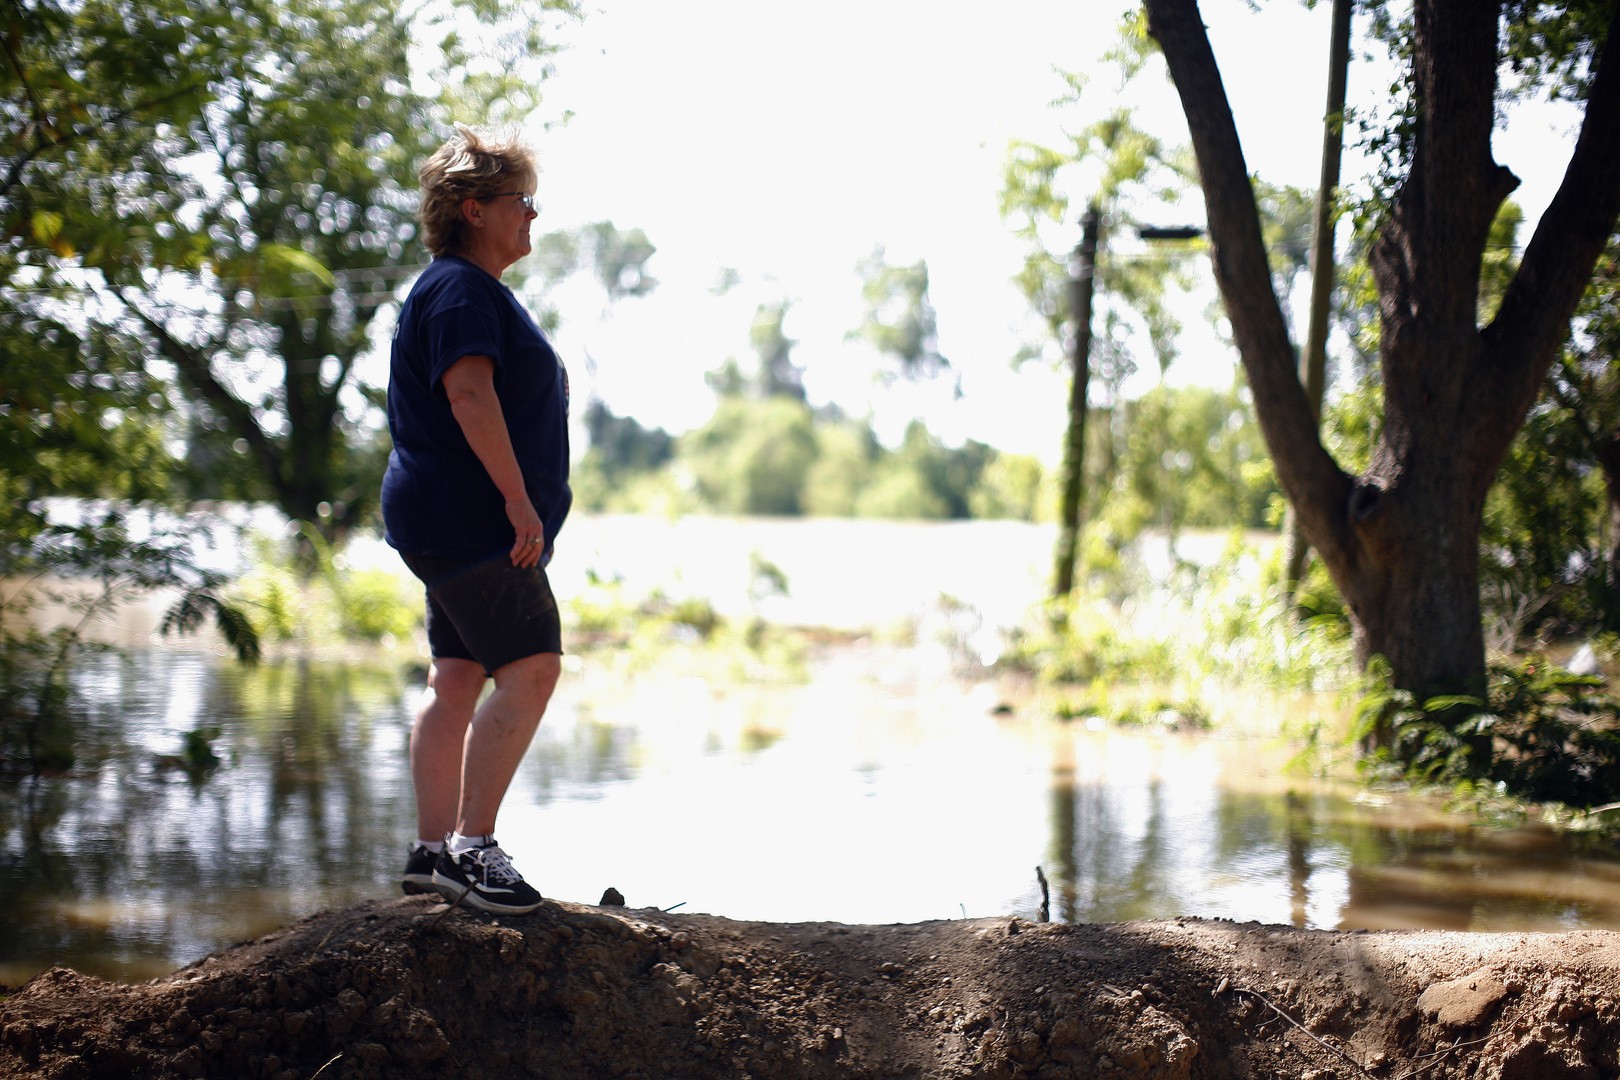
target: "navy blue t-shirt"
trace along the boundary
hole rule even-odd
[[[494,385],[529,496],[545,527],[547,558],[573,499],[569,488],[568,387],[565,369],[539,327],[506,286],[477,266],[456,256],[437,257],[413,286],[401,310],[392,343],[388,417],[394,445],[382,485],[382,511],[387,542],[400,551],[477,560],[509,552],[515,538],[501,494],[462,433],[441,382],[444,373],[466,355],[485,355],[494,360]]]

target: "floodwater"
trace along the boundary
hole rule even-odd
[[[1011,523],[733,522],[596,517],[569,523],[551,576],[565,598],[596,578],[712,600],[724,615],[758,615],[786,623],[878,626],[899,621],[921,631],[818,649],[794,678],[677,651],[644,665],[602,650],[567,657],[565,679],[503,807],[498,839],[545,895],[592,904],[612,885],[634,906],[711,913],[737,919],[879,923],[1012,915],[1084,922],[1196,915],[1324,928],[1417,928],[1538,931],[1620,926],[1620,852],[1602,840],[1486,827],[1423,802],[1287,773],[1289,748],[1243,731],[1276,729],[1275,720],[1197,735],[1103,729],[1057,721],[1038,693],[969,659],[995,653],[995,631],[1020,619],[1044,581],[1050,531]],[[358,660],[279,659],[248,670],[208,648],[152,645],[151,622],[126,613],[122,640],[134,649],[94,657],[79,669],[81,766],[71,775],[0,781],[0,882],[10,903],[0,930],[0,983],[13,985],[54,964],[117,979],[148,979],[326,908],[393,894],[414,823],[405,747],[422,671],[414,642]],[[175,766],[186,733],[215,725],[218,767],[197,776]],[[791,585],[786,595],[755,587],[765,557]],[[1293,716],[1325,706],[1301,697],[1263,706]]]
[[[1195,915],[1329,928],[1390,927],[1502,930],[1620,927],[1620,859],[1614,849],[1533,831],[1492,831],[1408,802],[1286,776],[1282,750],[1259,740],[1224,736],[1097,731],[1040,717],[1017,686],[965,675],[943,650],[835,647],[811,659],[804,680],[739,682],[659,666],[640,674],[576,659],[504,806],[498,838],[546,895],[589,904],[613,885],[636,907],[674,908],[742,919],[888,923],[1015,914],[1034,919],[1043,900],[1036,867],[1046,876],[1052,919],[1098,921]],[[396,658],[369,664],[285,660],[246,670],[209,653],[151,649],[97,659],[80,676],[94,712],[86,745],[106,759],[99,768],[0,787],[0,880],[10,903],[0,930],[0,981],[14,985],[52,964],[125,980],[153,977],[313,912],[394,892],[414,822],[404,750],[419,673]],[[217,723],[219,767],[197,778],[167,764],[187,730]]]

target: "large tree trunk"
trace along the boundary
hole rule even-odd
[[[1497,209],[1517,182],[1491,155],[1500,4],[1486,0],[1417,0],[1410,75],[1416,110],[1410,169],[1372,254],[1380,294],[1384,424],[1371,466],[1360,479],[1344,473],[1322,445],[1272,285],[1247,167],[1196,0],[1144,0],[1151,32],[1161,45],[1187,117],[1203,183],[1216,277],[1281,485],[1349,606],[1361,656],[1386,656],[1397,686],[1417,693],[1476,692],[1484,685],[1485,661],[1477,578],[1479,527],[1485,494],[1567,331],[1569,319],[1620,209],[1620,49],[1606,50],[1592,86],[1582,131],[1557,195],[1544,215],[1492,324],[1477,324],[1478,281],[1488,229]]]

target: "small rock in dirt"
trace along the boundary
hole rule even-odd
[[[610,886],[603,893],[598,906],[604,906],[623,907],[627,905],[624,896],[615,888]]]
[[[1486,1020],[1507,992],[1506,986],[1485,968],[1457,979],[1431,985],[1419,997],[1419,1006],[1426,1015],[1431,1016],[1444,1026],[1465,1028],[1477,1026]]]

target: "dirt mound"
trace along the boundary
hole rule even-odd
[[[135,1077],[438,1078],[450,1073],[513,1078],[836,1078],[1376,1077],[1595,1078],[1620,1076],[1620,937],[1603,931],[1560,934],[1338,933],[1200,920],[1071,926],[1000,919],[885,926],[743,923],[716,917],[550,903],[531,916],[497,919],[417,898],[369,903],[317,916],[147,984],[117,985],[58,968],[40,975],[0,1004],[0,1075],[53,1078]]]

